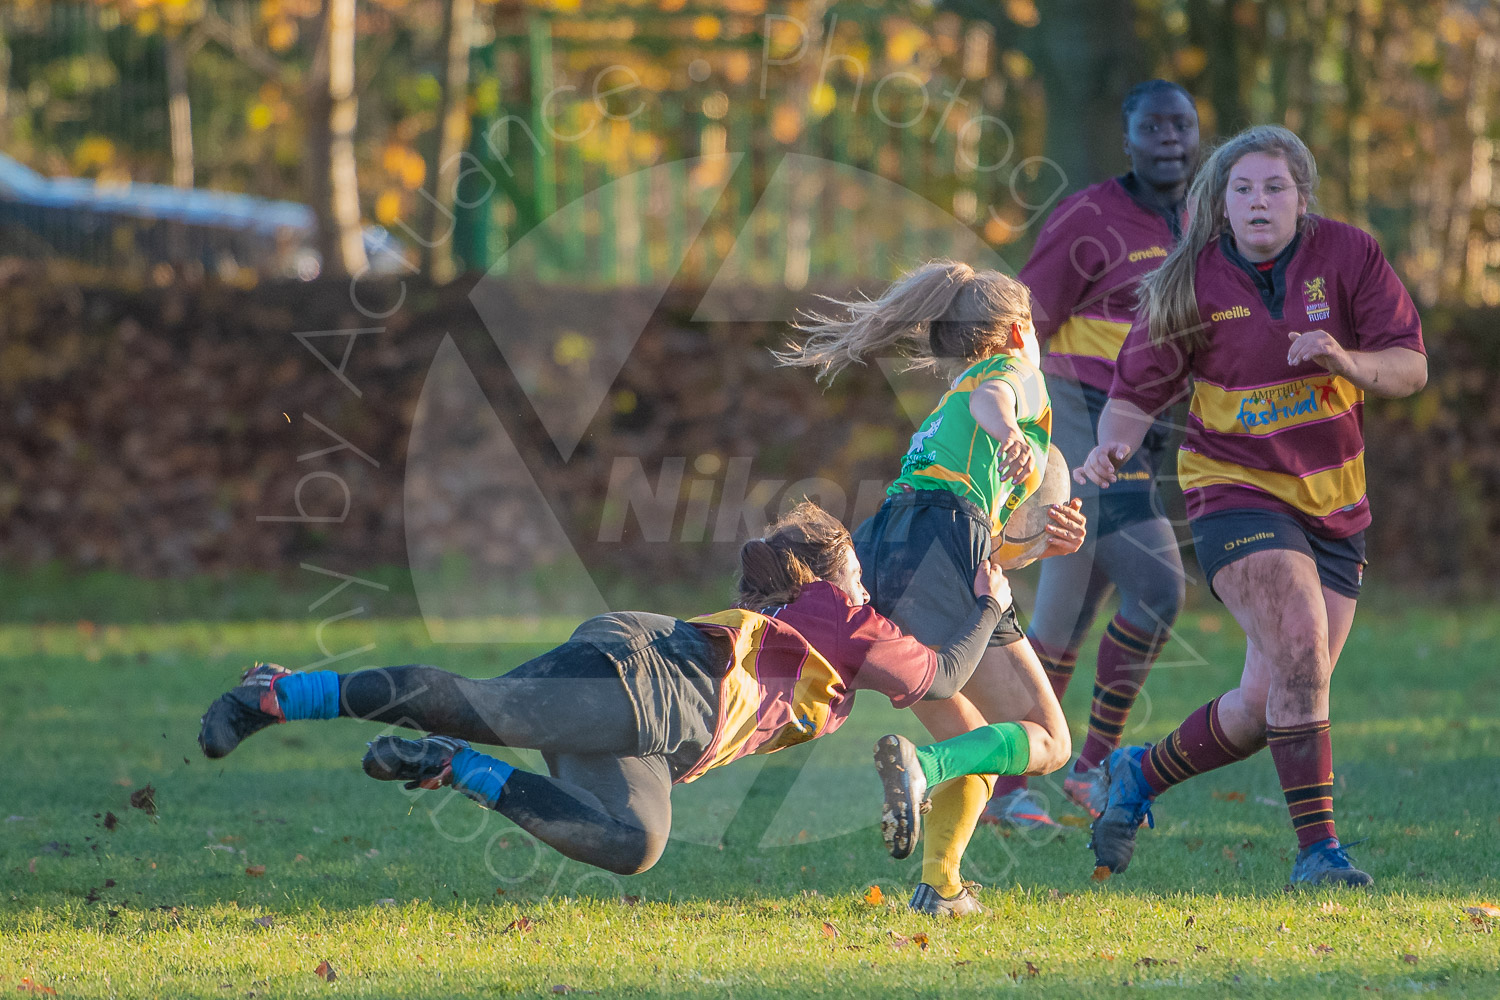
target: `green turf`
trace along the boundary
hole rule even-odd
[[[965,872],[983,882],[987,916],[940,924],[904,911],[918,868],[884,856],[874,824],[878,787],[867,759],[873,737],[894,728],[917,736],[913,720],[866,695],[850,722],[830,739],[716,772],[674,796],[678,836],[654,871],[630,879],[605,875],[540,848],[503,819],[447,792],[408,793],[363,777],[358,757],[379,726],[348,722],[294,724],[259,734],[224,762],[205,761],[194,744],[198,714],[255,657],[301,667],[321,657],[314,622],[0,625],[0,757],[7,770],[0,820],[0,992],[20,996],[27,980],[69,996],[233,997],[270,996],[470,997],[551,995],[558,985],[608,996],[949,996],[969,992],[1112,998],[1129,989],[1178,996],[1366,996],[1368,991],[1486,997],[1500,995],[1498,920],[1467,915],[1465,907],[1500,902],[1500,690],[1494,656],[1500,613],[1413,610],[1362,614],[1333,685],[1340,831],[1378,883],[1370,894],[1283,892],[1294,843],[1267,755],[1197,780],[1165,796],[1128,874],[1096,884],[1082,829],[1040,843],[979,830]],[[427,661],[482,676],[519,661],[572,622],[475,621],[448,630],[449,639],[513,638],[512,645],[431,645],[420,621],[345,618],[320,635],[329,654],[374,645],[341,665]],[[1223,611],[1188,612],[1133,721],[1132,738],[1156,738],[1235,677],[1243,640]],[[157,817],[129,807],[131,791],[153,785]],[[1065,700],[1071,719],[1083,718],[1088,685],[1080,680]],[[325,959],[338,971],[332,984],[313,971]],[[882,905],[864,901],[870,884],[883,888]]]

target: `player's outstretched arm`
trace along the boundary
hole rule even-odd
[[[1001,479],[1018,484],[1025,482],[1035,469],[1035,458],[1018,422],[1016,395],[1009,386],[999,379],[992,379],[975,388],[970,396],[970,411],[976,422],[1000,444],[997,459]]]
[[[1341,376],[1365,392],[1388,398],[1402,398],[1420,391],[1426,384],[1428,372],[1427,359],[1424,354],[1407,348],[1393,347],[1377,351],[1350,351],[1345,349],[1325,330],[1289,333],[1288,365],[1297,366],[1310,360],[1336,375]]]
[[[1111,398],[1101,413],[1097,435],[1098,444],[1079,467],[1074,470],[1073,479],[1079,484],[1091,483],[1106,488],[1116,480],[1118,469],[1141,444],[1153,422],[1152,416],[1133,403],[1123,399]]]

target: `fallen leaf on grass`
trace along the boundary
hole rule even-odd
[[[523,915],[509,922],[504,932],[514,932],[526,933],[533,929],[535,923],[529,918]]]
[[[1139,967],[1149,967],[1162,964],[1175,965],[1179,964],[1178,960],[1172,959],[1161,960],[1151,956],[1143,956],[1134,964]]]
[[[32,857],[29,861],[28,868],[30,873],[34,874],[36,871],[37,861],[40,859],[36,857]]]
[[[315,973],[326,981],[331,982],[337,980],[337,973],[335,968],[325,959],[314,969]]]
[[[1195,952],[1205,952],[1209,950],[1208,946],[1200,944],[1195,945]]]
[[[1277,926],[1276,930],[1283,933],[1289,930],[1288,926],[1284,921]]]
[[[1196,921],[1196,916],[1193,914],[1188,914],[1184,921],[1184,927],[1191,927],[1195,925]]]
[[[1324,954],[1328,954],[1332,953],[1334,949],[1332,947],[1325,944],[1312,945],[1312,949],[1315,953]]]
[[[895,948],[900,948],[910,943],[910,939],[893,930],[888,930],[888,941],[891,946]]]
[[[1417,964],[1419,960],[1417,955],[1409,953],[1404,953],[1402,956],[1403,961],[1409,964]]]
[[[1008,973],[1013,980],[1018,980],[1022,978],[1033,978],[1039,975],[1039,967],[1032,962],[1028,960],[1024,964],[1024,968],[1018,969],[1013,969]]]
[[[1098,882],[1106,881],[1112,876],[1112,872],[1110,868],[1104,865],[1100,865],[1095,867],[1091,876],[1092,880]]]
[[[20,991],[31,992],[47,995],[57,995],[57,990],[51,987],[36,983],[28,977],[23,977],[16,988]]]
[[[267,870],[265,865],[253,865],[245,867],[245,874],[250,877],[263,877]]]
[[[927,933],[919,933],[911,936],[911,941],[919,946],[922,951],[928,950],[930,942]]]
[[[1490,904],[1479,904],[1475,906],[1466,907],[1465,912],[1471,916],[1492,917],[1500,918],[1500,908]]]
[[[301,853],[297,853],[294,858],[294,863],[307,862],[308,859]]]
[[[112,812],[106,812],[104,817],[103,824],[106,830],[111,831],[115,830],[118,824],[118,817]]]
[[[150,815],[155,816],[157,812],[154,787],[149,783],[143,787],[132,792],[129,800],[132,807],[143,811]]]
[[[254,919],[252,923],[263,928],[270,929],[274,924],[274,917],[267,915]]]
[[[1326,900],[1319,904],[1319,910],[1327,914],[1332,914],[1346,911],[1346,907],[1330,900]]]
[[[884,897],[880,885],[871,885],[866,891],[863,896],[864,900],[868,905],[875,906],[881,906],[884,902]]]
[[[1224,792],[1216,790],[1212,792],[1212,797],[1221,801],[1236,802],[1243,802],[1247,799],[1243,792],[1234,791]]]
[[[821,925],[821,929],[824,936],[831,939],[839,937],[841,932],[831,923],[827,921],[823,921]]]

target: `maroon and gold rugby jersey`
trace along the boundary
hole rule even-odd
[[[766,754],[825,735],[842,725],[853,706],[855,691],[871,689],[887,696],[896,708],[910,707],[931,687],[937,670],[937,654],[866,605],[851,606],[843,592],[829,582],[806,583],[795,602],[762,612],[733,609],[689,620],[700,629],[722,631],[733,641],[734,655],[722,684],[714,739],[703,756],[680,781],[692,781],[710,769],[750,754]]]
[[[1178,458],[1178,471],[1190,518],[1231,507],[1288,510],[1320,536],[1344,539],[1370,524],[1363,456],[1362,391],[1311,361],[1292,368],[1286,361],[1291,332],[1327,331],[1347,350],[1370,352],[1399,347],[1425,353],[1419,319],[1412,300],[1372,236],[1355,227],[1319,217],[1262,275],[1240,257],[1227,234],[1199,255],[1195,281],[1200,316],[1207,329],[1206,346],[1188,350],[1182,342],[1151,346],[1144,320],[1133,325],[1120,354],[1111,396],[1129,401],[1149,413],[1156,414],[1185,392],[1191,375],[1192,395],[1187,433]]]
[[[1135,200],[1126,188],[1134,179],[1127,175],[1087,187],[1060,202],[1041,231],[1030,257],[1018,276],[1032,293],[1033,317],[1040,340],[1048,352],[1040,365],[1046,375],[1075,380],[1107,392],[1112,382],[1116,356],[1135,318],[1138,280],[1161,264],[1176,240],[1170,220]]]

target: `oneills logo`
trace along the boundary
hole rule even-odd
[[[1250,317],[1252,313],[1249,307],[1242,305],[1237,305],[1228,309],[1215,312],[1210,315],[1210,321],[1215,323],[1234,319],[1246,318]]]
[[[1153,246],[1148,248],[1132,252],[1128,256],[1128,260],[1133,263],[1148,259],[1159,258],[1164,258],[1169,255],[1167,250],[1159,246]]]
[[[1259,541],[1273,539],[1276,537],[1273,532],[1263,531],[1225,543],[1223,547],[1227,551]]]

